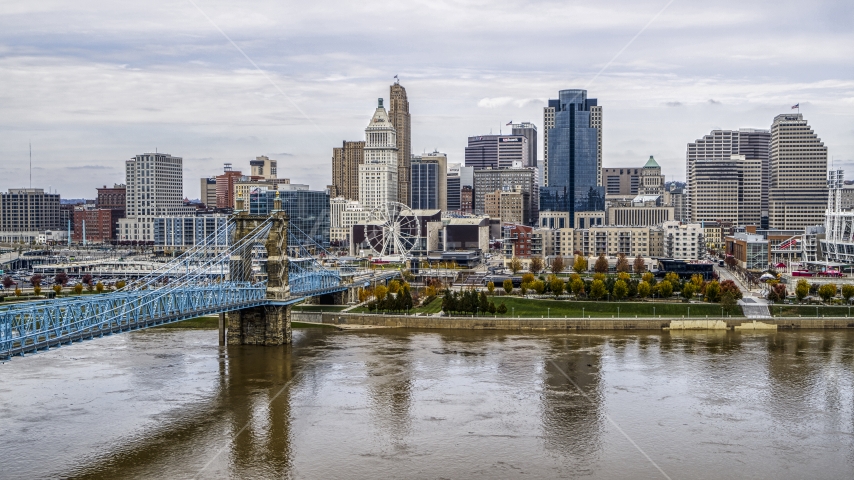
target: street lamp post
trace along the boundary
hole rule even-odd
[[[687,310],[687,314],[690,319],[690,307],[688,307]]]
[[[547,318],[550,318],[550,307],[548,307],[547,310]]]

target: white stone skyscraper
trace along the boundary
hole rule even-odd
[[[827,148],[813,131],[801,114],[777,114],[771,128],[770,159],[770,180],[768,200],[769,208],[769,224],[770,228],[789,229],[804,229],[811,226],[824,224],[828,198],[827,177]]]
[[[396,132],[383,105],[383,99],[379,98],[378,106],[365,132],[364,164],[359,165],[359,200],[363,208],[369,211],[387,203],[398,201],[398,152]]]

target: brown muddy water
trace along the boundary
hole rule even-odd
[[[292,347],[218,347],[216,330],[156,330],[117,335],[13,360],[0,366],[0,478],[306,478],[310,479],[439,478],[854,478],[854,333],[845,331],[754,334],[727,332],[633,334],[619,333],[582,334],[450,331],[381,330],[340,332],[307,328],[295,331]]]

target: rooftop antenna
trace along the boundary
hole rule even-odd
[[[31,142],[29,142],[29,187],[32,188],[32,153]]]

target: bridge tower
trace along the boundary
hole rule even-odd
[[[276,300],[284,301],[289,298],[287,243],[288,215],[278,208],[269,216],[250,215],[245,212],[240,212],[234,217],[236,225],[234,243],[238,242],[266,221],[270,221],[271,225],[265,244],[267,255],[266,269],[267,279],[266,295],[273,303],[267,305],[227,312],[227,336],[225,330],[226,319],[221,314],[220,323],[220,344],[227,342],[230,345],[281,345],[291,342],[291,311],[289,305],[275,305]],[[243,281],[251,272],[251,249],[243,249],[243,254],[233,256],[230,260],[230,275],[232,280]],[[282,202],[277,199],[277,207]]]

